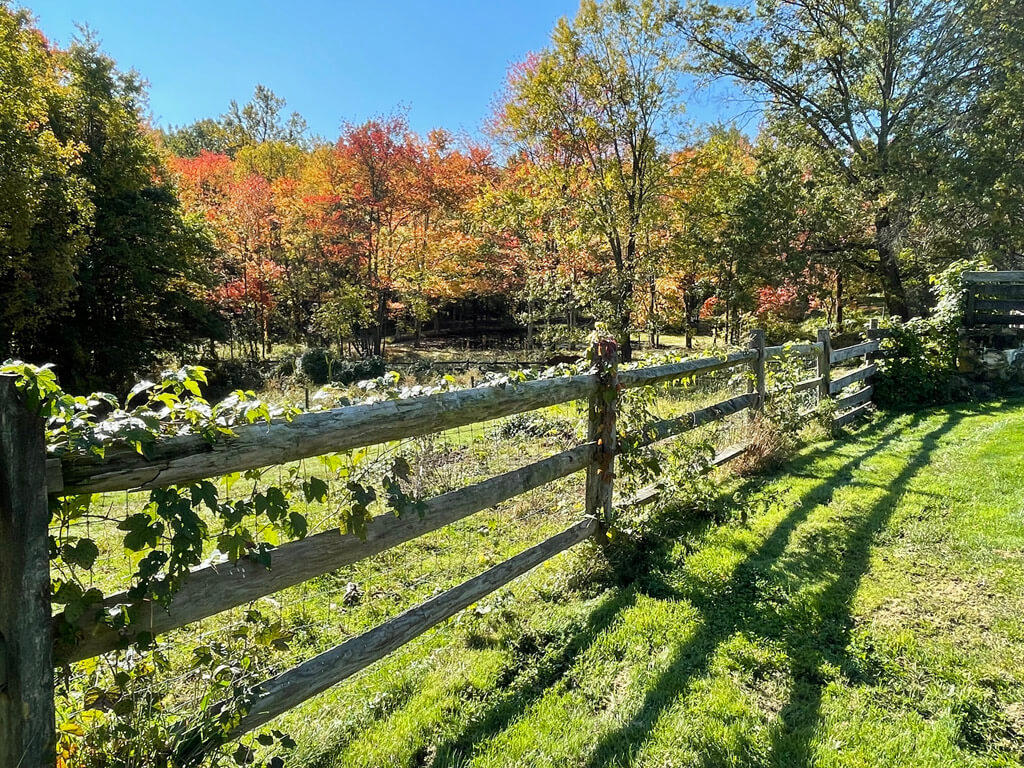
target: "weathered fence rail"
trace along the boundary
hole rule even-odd
[[[878,337],[844,349],[832,350],[827,330],[816,343],[767,347],[759,330],[747,350],[672,364],[616,371],[613,345],[595,346],[599,365],[595,373],[471,389],[303,414],[288,422],[237,428],[235,437],[212,444],[198,436],[175,437],[158,442],[146,457],[129,450],[108,450],[104,456],[72,455],[46,461],[42,421],[27,411],[11,377],[0,377],[0,536],[6,551],[0,561],[0,765],[35,766],[54,764],[53,664],[89,659],[132,642],[136,632],[165,633],[362,560],[576,472],[587,471],[585,517],[567,529],[483,573],[251,689],[250,705],[230,734],[237,737],[359,671],[522,574],[600,531],[613,513],[614,461],[618,452],[616,414],[621,390],[667,383],[740,366],[750,368],[750,391],[676,417],[653,422],[631,438],[631,445],[650,445],[743,411],[763,408],[766,399],[784,392],[817,390],[819,398],[828,398],[876,373],[872,363],[832,378],[832,365],[878,352]],[[588,442],[503,474],[422,501],[414,514],[384,514],[369,521],[364,538],[332,530],[284,544],[271,551],[272,569],[248,560],[218,562],[194,570],[167,606],[117,593],[73,622],[77,637],[54,648],[55,627],[67,617],[51,615],[50,597],[47,496],[158,488],[446,430],[578,400],[589,401]],[[785,354],[814,358],[818,375],[784,389],[766,390],[767,361]],[[838,397],[836,424],[848,424],[868,409],[872,390],[867,383],[856,392]],[[124,610],[128,627],[117,631],[102,620],[107,609]],[[743,454],[745,444],[722,451],[711,463],[718,466]],[[644,504],[657,496],[657,489],[644,489],[628,503]]]
[[[117,648],[132,638],[132,628],[154,634],[163,633],[241,605],[375,555],[588,467],[593,462],[597,449],[595,443],[587,443],[526,466],[426,500],[421,509],[403,514],[386,513],[373,518],[367,525],[365,537],[341,533],[335,529],[283,544],[273,550],[273,568],[269,569],[252,560],[224,561],[194,570],[166,607],[149,600],[133,600],[124,592],[109,596],[104,602],[74,622],[81,631],[77,642],[64,650],[63,657],[73,663]],[[117,631],[99,620],[103,611],[120,605],[130,618],[128,629]],[[54,618],[55,626],[63,619],[61,615]]]
[[[317,656],[255,687],[255,700],[249,711],[232,731],[232,735],[241,735],[331,687],[422,634],[434,626],[556,555],[593,536],[601,528],[595,518],[587,517],[572,526],[475,577],[412,608],[396,617]]]
[[[964,325],[968,330],[981,326],[1024,326],[1024,271],[1003,271],[977,272],[969,271],[962,274],[962,279],[966,296],[966,306]]]

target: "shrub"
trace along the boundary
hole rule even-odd
[[[279,378],[289,377],[295,375],[297,368],[297,362],[294,357],[288,356],[278,362],[273,371],[273,376]]]
[[[304,351],[298,359],[297,371],[302,378],[312,384],[319,386],[326,384],[330,380],[330,376],[333,359],[331,355],[327,350],[320,348],[312,348]]]
[[[956,372],[956,341],[955,330],[951,339],[947,329],[931,320],[917,319],[904,323],[894,322],[888,325],[891,335],[882,346],[888,356],[880,361],[878,374],[874,379],[875,400],[881,405],[892,407],[909,407],[946,402],[951,398],[953,378]]]
[[[253,391],[261,390],[265,383],[265,377],[258,365],[250,361],[236,360],[214,360],[202,362],[207,371],[207,383],[204,389],[205,396],[212,401],[221,399],[236,390]]]
[[[503,420],[493,428],[491,435],[494,440],[509,440],[519,438],[534,438],[555,437],[571,440],[576,437],[576,430],[572,420],[564,417],[548,415],[541,412],[529,412],[513,415]]]
[[[344,360],[324,348],[314,348],[304,351],[298,360],[298,372],[303,379],[317,386],[322,386],[330,382],[346,385],[381,376],[387,371],[386,361],[381,357],[371,357],[352,360]]]
[[[882,348],[888,354],[879,362],[879,372],[874,381],[876,399],[879,404],[898,407],[911,407],[950,401],[955,391],[955,377],[957,370],[958,332],[963,322],[965,299],[960,277],[964,271],[986,269],[986,264],[979,260],[963,260],[954,263],[930,279],[937,302],[933,314],[927,319],[916,318],[906,323],[892,321],[887,325],[892,335],[883,342]]]
[[[353,360],[338,360],[332,367],[330,380],[336,383],[346,385],[369,379],[380,377],[387,372],[387,365],[384,358],[375,356]]]

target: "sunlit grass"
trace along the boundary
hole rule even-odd
[[[336,688],[282,720],[301,743],[295,762],[309,766],[509,766],[719,766],[1019,766],[1024,758],[1024,618],[1024,405],[995,406],[962,406],[878,419],[846,440],[812,445],[777,476],[726,489],[749,515],[716,527],[699,521],[675,523],[678,533],[631,584],[606,589],[569,580],[585,553],[563,556],[360,677]]]

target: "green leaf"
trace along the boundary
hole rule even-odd
[[[288,534],[296,538],[304,538],[308,530],[308,524],[305,516],[297,512],[293,511],[288,515],[286,527]]]
[[[328,484],[320,478],[312,477],[303,482],[303,491],[306,502],[309,503],[315,500],[321,502],[326,500],[328,493]]]
[[[76,722],[64,722],[60,724],[59,729],[62,733],[68,733],[76,736],[83,737],[85,736],[85,731],[81,724]]]
[[[75,544],[65,544],[61,549],[61,556],[64,561],[70,564],[76,565],[84,569],[92,569],[99,554],[99,549],[95,542],[91,539],[86,538],[80,540]]]
[[[156,547],[164,530],[164,524],[159,521],[154,521],[148,513],[136,513],[120,523],[118,529],[126,532],[123,543],[125,548],[130,551],[138,552],[148,548]]]

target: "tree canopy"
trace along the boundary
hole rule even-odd
[[[65,50],[45,40],[28,14],[0,3],[0,147],[0,343],[5,353],[55,363],[68,385],[119,384],[168,358],[271,357],[277,345],[332,346],[347,356],[384,355],[392,339],[450,332],[516,335],[530,349],[577,345],[597,321],[614,330],[626,360],[642,334],[655,346],[664,332],[713,332],[734,343],[755,322],[788,339],[826,325],[838,331],[871,311],[903,318],[932,310],[931,281],[949,265],[967,257],[1013,268],[1024,258],[1024,90],[1020,0],[763,0],[759,3],[655,0],[583,0],[575,17],[558,21],[547,45],[511,67],[482,142],[439,129],[417,135],[401,111],[343,124],[334,139],[315,137],[282,97],[260,84],[247,102],[230,101],[223,114],[160,131],[149,124],[142,76],[119,70],[87,31]],[[760,116],[759,124],[692,127],[682,115],[692,85],[723,78],[739,82]]]
[[[693,52],[692,66],[702,73],[739,80],[763,103],[771,130],[787,145],[809,149],[819,156],[820,172],[843,184],[845,195],[860,202],[863,213],[850,222],[842,242],[822,243],[826,251],[850,253],[848,263],[879,278],[889,312],[907,320],[911,311],[906,285],[908,266],[900,254],[914,247],[912,239],[940,179],[958,153],[962,126],[979,109],[992,77],[993,57],[988,54],[976,4],[971,0],[767,0],[754,5],[695,2],[678,11],[674,22]]]

